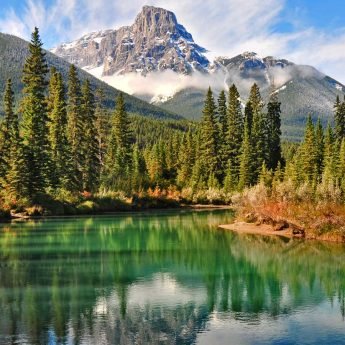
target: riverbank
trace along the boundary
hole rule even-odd
[[[161,210],[161,211],[178,210],[192,210],[196,211],[213,210],[220,210],[233,209],[228,205],[200,204],[192,204],[180,203],[175,200],[170,199],[152,198],[145,198],[143,199],[135,199],[135,201],[131,199],[124,200],[114,199],[97,201],[93,200],[86,200],[77,205],[62,203],[58,203],[54,202],[53,205],[43,206],[38,204],[17,210],[14,209],[1,212],[0,217],[0,222],[8,222],[13,220],[22,221],[35,219],[56,218],[60,218],[79,217],[97,215],[116,215],[137,212],[147,212]]]
[[[236,218],[234,224],[225,225],[225,228],[244,233],[253,233],[263,235],[273,235],[293,237],[297,236],[302,238],[326,241],[345,243],[345,205],[341,203],[330,200],[317,200],[310,198],[283,198],[268,192],[265,187],[259,185],[238,195],[233,199],[236,212]]]
[[[267,224],[263,224],[257,225],[253,223],[244,222],[238,221],[235,222],[231,224],[219,225],[219,227],[223,229],[230,230],[240,233],[260,235],[271,236],[280,236],[290,238],[294,237],[293,236],[292,232],[290,229],[286,229],[278,231],[275,230],[273,226]]]

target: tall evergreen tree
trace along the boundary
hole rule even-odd
[[[227,132],[228,121],[227,120],[227,106],[226,101],[227,103],[225,91],[223,90],[222,90],[219,95],[218,99],[217,116],[220,128],[220,135],[225,135]]]
[[[324,182],[335,182],[336,176],[337,175],[338,159],[337,154],[338,156],[337,140],[332,128],[329,123],[325,134],[324,142],[324,146],[323,169],[323,173],[322,178]]]
[[[320,120],[321,119],[318,119],[315,130],[315,142],[316,168],[317,180],[318,178],[318,181],[322,174],[323,169],[324,151],[324,132],[322,124]]]
[[[262,164],[268,160],[268,141],[267,116],[263,112],[263,104],[260,93],[259,87],[254,83],[251,89],[249,100],[253,110],[253,120],[252,124],[251,137],[253,152],[255,159],[253,163],[254,175],[253,177],[256,182],[258,177],[261,170]]]
[[[243,117],[241,109],[240,96],[237,89],[233,83],[229,90],[229,96],[227,116],[228,120],[228,129],[226,137],[227,145],[227,156],[225,160],[228,163],[227,172],[228,179],[231,179],[233,182],[238,180],[239,168],[239,159],[241,151],[241,147],[244,133],[244,128]],[[229,175],[232,174],[232,177]]]
[[[227,107],[227,102],[226,95],[224,90],[222,90],[219,95],[218,99],[217,114],[217,118],[219,127],[218,136],[218,152],[220,163],[220,167],[221,171],[220,174],[221,179],[224,177],[226,168],[227,156],[227,142],[226,138],[228,130]]]
[[[240,162],[239,175],[239,181],[238,188],[241,190],[249,186],[253,183],[253,158],[252,154],[253,152],[249,132],[249,126],[246,120],[244,126],[244,135],[241,148]]]
[[[65,89],[61,74],[55,71],[54,70],[50,78],[54,80],[50,82],[49,97],[51,104],[48,108],[49,110],[48,114],[49,118],[49,139],[51,151],[51,156],[53,168],[51,173],[52,177],[53,185],[57,187],[62,187],[69,190],[73,181],[71,168],[70,149],[67,137],[67,118],[65,94]]]
[[[216,120],[215,115],[216,108],[211,88],[209,88],[206,96],[202,119],[200,124],[201,128],[200,137],[200,161],[203,173],[201,174],[206,182],[211,174],[214,174],[217,178],[220,173],[219,161],[218,156],[218,137],[217,124]]]
[[[316,156],[315,133],[315,129],[310,115],[309,114],[307,121],[305,132],[304,141],[301,147],[301,155],[302,169],[301,173],[304,178],[304,181],[311,183],[316,182],[317,172]]]
[[[95,111],[96,121],[97,139],[98,143],[98,153],[100,164],[103,169],[105,162],[105,157],[110,125],[109,116],[108,112],[104,106],[104,93],[103,89],[98,89],[96,92],[96,107]]]
[[[130,129],[130,124],[127,112],[126,112],[123,94],[120,93],[116,101],[116,106],[115,111],[112,117],[111,130],[107,147],[105,172],[104,173],[105,183],[111,186],[117,186],[120,184],[127,183],[124,181],[128,180],[128,175],[131,169],[131,145],[132,137]]]
[[[180,147],[178,158],[179,164],[177,176],[177,184],[181,186],[185,186],[189,181],[192,174],[192,170],[194,163],[194,147],[193,136],[190,128],[187,133],[185,133],[182,139],[182,143]]]
[[[277,168],[278,164],[282,160],[281,143],[280,139],[281,135],[281,104],[278,100],[277,93],[273,91],[271,94],[269,101],[267,105],[267,134],[268,146],[267,144],[268,151],[267,168],[275,170]]]
[[[83,189],[92,192],[97,191],[99,184],[100,173],[99,148],[97,138],[96,120],[95,113],[95,102],[93,92],[92,92],[89,80],[87,79],[84,83],[82,89],[81,109],[84,125],[84,132],[81,150],[83,155],[82,160]]]
[[[70,147],[71,165],[71,169],[74,180],[71,187],[77,191],[82,191],[83,189],[82,169],[84,158],[82,148],[82,144],[84,133],[84,121],[81,106],[81,88],[79,79],[77,74],[77,70],[75,66],[71,65],[68,78],[68,91],[67,114],[67,135]]]
[[[34,29],[29,47],[29,54],[26,60],[23,71],[23,84],[24,84],[22,105],[23,119],[22,125],[23,127],[23,136],[25,148],[27,170],[30,174],[29,178],[28,193],[34,199],[39,193],[44,191],[48,184],[50,167],[49,147],[47,121],[48,123],[45,94],[47,85],[46,76],[48,69],[45,57],[45,53],[42,48],[42,44],[37,27]]]
[[[334,109],[335,129],[335,137],[339,145],[344,137],[345,137],[345,102],[341,102],[339,98],[339,96],[337,96],[335,106],[334,104]]]
[[[14,112],[14,95],[12,89],[12,83],[10,78],[7,82],[4,95],[4,116],[3,121],[0,128],[0,186],[5,181],[3,181],[8,171],[11,157],[10,153],[10,149],[13,143],[16,139],[15,136],[16,128],[14,128],[17,124],[16,120],[17,116]]]

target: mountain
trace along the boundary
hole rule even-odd
[[[0,85],[4,88],[8,78],[12,78],[14,92],[17,100],[21,97],[21,91],[23,86],[21,80],[23,67],[28,51],[28,42],[15,36],[0,33]],[[173,113],[147,103],[130,95],[125,94],[126,107],[129,112],[147,116],[152,116],[158,118],[177,119],[182,118],[174,113]],[[107,106],[113,108],[115,105],[115,99],[120,91],[101,81],[80,68],[78,71],[81,81],[89,79],[93,89],[99,88],[103,88],[105,95],[105,102]],[[55,66],[62,74],[66,82],[70,64],[63,59],[49,52],[48,51],[46,56],[49,67]],[[0,111],[2,105],[0,101]]]
[[[239,90],[244,104],[251,86],[255,81],[260,87],[265,101],[274,89],[282,103],[282,130],[285,138],[298,139],[302,136],[301,126],[305,121],[307,114],[321,118],[325,124],[332,116],[336,95],[343,97],[345,88],[341,83],[310,66],[298,65],[285,59],[278,59],[270,56],[262,58],[253,52],[246,52],[233,57],[219,57],[210,62],[206,56],[207,50],[195,43],[191,34],[178,22],[174,13],[164,9],[145,5],[137,16],[133,25],[89,34],[73,42],[60,45],[51,51],[66,60],[75,64],[108,83],[169,111],[178,113],[188,118],[200,119],[206,89],[210,84],[216,93],[235,82]]]
[[[177,21],[175,14],[164,9],[148,6],[144,6],[141,12],[136,18],[133,25],[122,27],[117,30],[110,30],[95,32],[85,36],[71,43],[63,44],[52,50],[52,52],[68,61],[86,69],[101,68],[103,76],[136,72],[144,75],[154,71],[172,70],[178,73],[189,74],[194,70],[205,71],[209,65],[209,60],[202,54],[207,51],[195,43],[190,33],[181,25]]]
[[[333,118],[333,107],[337,95],[343,97],[345,93],[345,86],[334,79],[327,76],[311,66],[297,65],[285,59],[277,59],[270,57],[260,58],[256,53],[247,52],[232,58],[221,57],[216,59],[210,68],[210,74],[215,78],[221,76],[224,84],[216,87],[216,91],[220,91],[225,83],[228,86],[235,82],[238,88],[244,106],[251,85],[255,82],[260,86],[263,98],[267,101],[270,93],[275,90],[282,104],[282,130],[284,138],[299,140],[302,136],[307,114],[311,114],[314,118],[319,117],[325,124]],[[155,103],[168,110],[174,110],[188,118],[197,118],[202,111],[205,89],[187,88],[176,92],[173,96],[163,103],[159,101]]]

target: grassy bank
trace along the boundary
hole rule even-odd
[[[233,197],[233,201],[237,209],[237,220],[259,225],[264,224],[268,224],[277,232],[288,229],[293,233],[307,239],[314,239],[338,242],[345,242],[345,205],[333,199],[329,196],[326,198],[317,195],[317,191],[313,192],[309,189],[302,187],[293,191],[288,189],[286,184],[282,183],[274,188],[270,189],[260,184]]]
[[[0,220],[15,218],[26,218],[50,216],[55,216],[99,214],[114,212],[138,211],[142,210],[174,208],[189,206],[197,208],[208,206],[228,205],[230,198],[219,190],[214,189],[210,189],[202,191],[194,191],[188,188],[182,190],[178,190],[174,187],[163,189],[157,187],[129,195],[121,191],[117,192],[104,191],[104,192],[92,194],[87,192],[75,194],[68,192],[64,190],[60,190],[53,194],[41,194],[34,200],[13,200],[8,198],[0,200]]]

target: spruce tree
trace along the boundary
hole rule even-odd
[[[194,150],[193,145],[194,147],[193,136],[190,128],[187,133],[185,133],[182,139],[182,144],[181,144],[178,156],[178,166],[179,164],[177,175],[177,184],[180,186],[185,186],[188,182],[188,181],[192,174],[192,170],[194,163]]]
[[[132,138],[130,128],[130,124],[126,110],[123,95],[121,92],[116,101],[116,107],[111,122],[111,127],[107,149],[104,173],[105,184],[108,184],[113,187],[119,186],[123,186],[129,178],[129,173],[131,169],[131,144]],[[155,150],[159,150],[158,146]]]
[[[344,136],[345,138],[345,102],[341,102],[339,98],[339,96],[337,96],[335,105],[334,106],[334,110],[335,130],[335,137],[338,144],[339,146]]]
[[[345,138],[343,138],[340,147],[339,154],[337,171],[337,175],[342,192],[344,198],[345,192]]]
[[[316,149],[315,140],[315,131],[313,123],[310,115],[308,115],[307,122],[305,132],[304,140],[301,147],[301,157],[302,169],[301,173],[305,181],[309,183],[314,183],[316,179],[317,173]]]
[[[71,164],[71,172],[74,179],[71,187],[77,191],[82,191],[83,189],[82,169],[84,158],[83,156],[82,145],[84,133],[84,121],[81,106],[81,89],[76,67],[71,65],[68,78],[68,90],[67,113],[67,135],[70,148]]]
[[[99,149],[97,138],[96,120],[95,113],[95,102],[93,93],[88,79],[87,78],[82,87],[81,109],[84,125],[84,134],[81,148],[83,156],[81,161],[82,163],[83,189],[87,191],[93,192],[97,191],[99,184],[100,172]]]
[[[4,95],[4,116],[3,121],[0,128],[0,185],[2,185],[5,177],[8,171],[11,158],[11,154],[10,150],[12,145],[16,140],[15,133],[16,135],[17,130],[16,126],[18,125],[17,116],[14,112],[14,94],[12,90],[12,83],[10,78],[7,82]]]
[[[256,181],[260,172],[263,163],[268,160],[268,139],[267,116],[263,112],[263,104],[260,93],[259,88],[256,84],[253,84],[252,88],[251,88],[249,100],[253,110],[253,115],[251,135],[252,146],[253,150],[253,155],[255,158],[253,165],[254,180]]]
[[[320,120],[321,119],[318,119],[315,130],[315,141],[316,169],[317,179],[319,180],[321,177],[323,169],[324,151],[325,147],[324,146],[324,132],[322,124]]]
[[[219,125],[218,136],[218,152],[220,167],[220,179],[224,178],[227,162],[227,142],[226,138],[228,130],[227,108],[227,104],[226,95],[224,90],[222,90],[219,95],[218,100],[217,113],[218,127]]]
[[[267,138],[268,142],[267,144],[268,152],[267,165],[268,169],[275,170],[282,159],[281,146],[280,135],[281,137],[281,104],[278,100],[277,93],[272,91],[269,101],[267,105]]]
[[[27,170],[30,174],[29,179],[28,192],[30,197],[34,198],[48,186],[50,166],[49,148],[47,123],[48,121],[45,95],[47,83],[45,78],[48,71],[45,57],[45,53],[42,48],[42,44],[37,27],[34,29],[29,47],[29,54],[25,62],[22,81],[24,85],[22,105],[23,119],[22,123],[23,131],[23,137],[25,148],[25,163],[27,166]]]
[[[65,88],[63,82],[62,75],[54,70],[54,74],[50,77],[54,80],[50,82],[49,97],[50,103],[48,115],[49,117],[49,138],[51,154],[52,164],[53,167],[51,181],[52,179],[54,187],[61,187],[69,190],[73,182],[70,153],[70,149],[67,137],[67,114],[66,109]]]
[[[243,115],[241,109],[240,96],[237,89],[233,83],[229,90],[229,96],[227,116],[228,120],[228,131],[226,136],[227,146],[227,154],[226,161],[228,165],[227,170],[228,186],[231,179],[232,184],[238,179],[239,169],[239,159],[241,151],[241,147],[244,133]],[[230,178],[230,174],[232,175]]]
[[[244,126],[244,135],[241,148],[240,162],[239,173],[239,181],[238,186],[239,190],[243,190],[244,188],[249,186],[253,184],[253,156],[252,154],[253,152],[249,132],[249,126],[246,120]]]
[[[209,88],[206,96],[201,124],[200,141],[200,160],[202,171],[202,176],[205,182],[208,180],[210,174],[214,174],[218,178],[220,174],[219,160],[218,155],[218,150],[219,146],[218,139],[217,123],[216,121],[215,114],[216,108],[211,88]]]
[[[96,107],[95,111],[96,121],[97,139],[98,143],[98,153],[100,164],[103,169],[105,162],[105,157],[110,125],[109,116],[108,112],[104,106],[104,93],[103,89],[98,89],[96,92]]]
[[[27,170],[24,151],[19,131],[19,123],[18,114],[14,112],[14,95],[12,89],[12,83],[10,79],[7,81],[4,98],[4,109],[5,113],[4,120],[1,131],[1,158],[2,160],[1,165],[3,169],[1,183],[7,196],[9,196],[16,201],[25,197],[28,197],[29,172]]]
[[[142,150],[140,150],[139,146],[137,143],[133,145],[132,156],[132,166],[131,175],[132,179],[131,184],[134,191],[140,191],[140,189],[144,187],[144,186],[147,182],[147,171],[144,156],[143,158]]]
[[[337,156],[339,151],[338,150],[337,140],[332,128],[329,123],[325,132],[324,144],[324,148],[323,167],[323,171],[322,180],[328,183],[335,182],[337,174],[338,160]]]
[[[219,95],[218,99],[217,116],[218,121],[220,129],[219,133],[222,137],[226,136],[228,123],[227,118],[227,114],[226,95],[224,90],[222,90]]]

